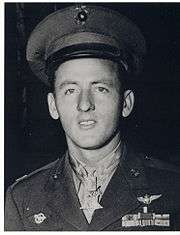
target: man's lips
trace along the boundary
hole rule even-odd
[[[85,128],[89,128],[93,127],[96,123],[96,121],[94,120],[89,120],[91,119],[87,120],[82,120],[77,123],[81,126],[79,127]]]

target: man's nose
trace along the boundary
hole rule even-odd
[[[92,95],[90,91],[88,90],[84,90],[86,91],[83,91],[80,93],[77,107],[78,111],[86,112],[90,110],[94,110],[95,108],[94,100]]]

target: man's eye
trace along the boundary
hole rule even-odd
[[[97,91],[101,92],[102,93],[108,93],[109,91],[107,88],[103,87],[97,87]]]
[[[65,95],[69,95],[73,93],[74,93],[75,89],[68,89],[65,91]]]

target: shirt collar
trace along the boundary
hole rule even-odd
[[[76,175],[81,177],[85,177],[89,174],[96,174],[96,176],[100,177],[104,175],[110,174],[117,166],[119,163],[122,151],[122,142],[120,141],[117,145],[112,151],[112,152],[107,155],[101,160],[98,163],[96,167],[91,167],[87,166],[84,162],[80,161],[77,157],[71,154],[70,156],[69,154],[70,163],[73,170]]]

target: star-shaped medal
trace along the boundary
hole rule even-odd
[[[81,205],[80,209],[85,210],[94,211],[98,209],[102,209],[103,207],[100,205],[99,200],[101,193],[100,189],[98,188],[97,190],[89,191],[89,192],[82,202],[81,203],[82,207]]]

